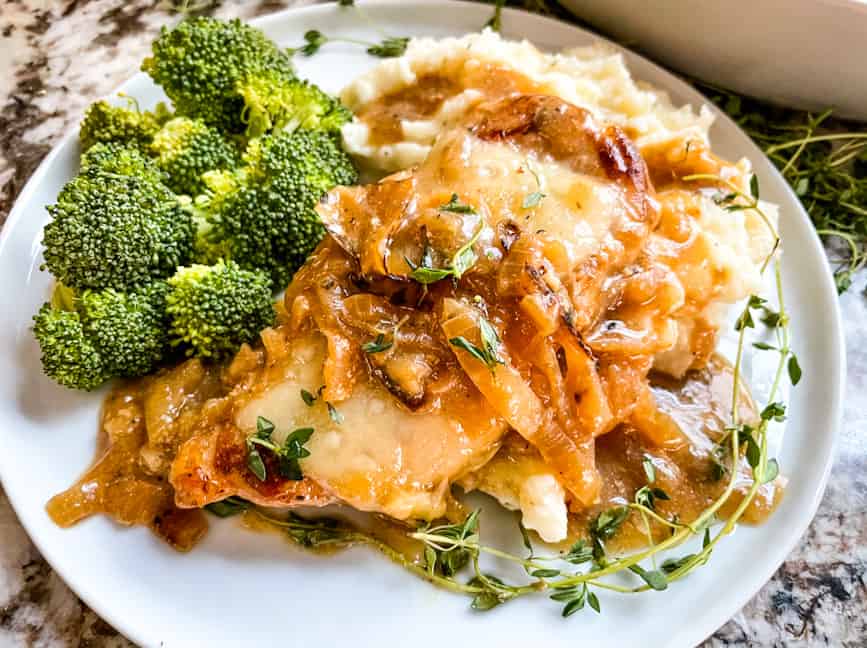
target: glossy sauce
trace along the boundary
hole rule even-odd
[[[544,87],[511,69],[490,64],[463,68],[455,77],[446,77],[434,74],[419,77],[414,84],[380,97],[363,106],[356,114],[356,118],[365,123],[370,130],[370,144],[376,146],[395,143],[404,139],[402,121],[429,120],[439,111],[445,101],[469,89],[475,92],[474,102],[497,99],[514,94],[544,93]]]
[[[399,141],[403,138],[401,120],[417,120],[429,118],[437,111],[445,100],[461,91],[461,87],[455,82],[446,78],[433,75],[419,78],[416,84],[389,94],[372,101],[355,116],[367,124],[370,130],[370,144],[378,146]]]
[[[216,372],[193,360],[153,376],[123,383],[114,388],[103,405],[100,445],[95,462],[73,486],[52,498],[45,507],[49,515],[59,526],[68,527],[91,515],[103,513],[122,525],[146,526],[176,549],[183,551],[190,550],[208,529],[207,521],[202,510],[177,508],[174,501],[174,491],[167,478],[169,464],[178,446],[190,433],[205,399],[217,394],[220,388]],[[154,459],[161,456],[165,461]]]
[[[717,478],[711,453],[714,445],[724,437],[726,423],[729,419],[733,385],[730,365],[719,356],[713,356],[705,369],[691,371],[680,381],[657,373],[651,377],[658,407],[671,417],[689,440],[689,445],[675,450],[664,450],[647,443],[645,439],[626,425],[597,440],[597,465],[603,477],[602,501],[596,506],[571,517],[572,528],[579,537],[586,534],[587,523],[605,509],[632,501],[635,492],[648,482],[642,462],[646,456],[651,458],[655,468],[656,480],[653,485],[664,490],[671,500],[656,500],[656,509],[664,517],[690,523],[722,494],[728,482],[729,474]],[[772,512],[782,495],[784,479],[780,479],[760,487],[740,521],[756,524],[763,522]],[[646,532],[639,516],[632,515],[612,540],[611,547],[616,550],[636,549],[647,544]],[[749,465],[742,459],[736,489],[719,512],[722,518],[734,511],[751,485],[751,475]],[[755,421],[758,413],[747,391],[742,389],[739,412],[740,420]],[[668,529],[659,524],[651,524],[656,540],[667,537]]]

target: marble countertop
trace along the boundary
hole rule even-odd
[[[4,221],[15,198],[44,155],[79,118],[88,103],[108,93],[136,71],[159,27],[178,20],[162,3],[146,0],[0,0],[0,223]],[[705,642],[704,646],[828,646],[852,648],[867,646],[867,347],[867,299],[862,293],[867,273],[862,273],[841,300],[848,352],[847,397],[836,462],[825,497],[813,523],[797,547],[767,585],[739,613]],[[0,646],[77,646],[97,648],[132,645],[76,598],[44,561],[25,534],[0,489]],[[224,0],[213,12],[222,17],[250,17],[309,2]]]

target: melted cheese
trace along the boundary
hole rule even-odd
[[[505,427],[476,393],[466,393],[463,405],[457,402],[447,413],[413,413],[404,408],[384,388],[372,381],[366,381],[356,386],[349,399],[333,404],[341,420],[338,424],[330,415],[326,404],[320,399],[309,407],[299,395],[303,388],[315,395],[323,382],[322,367],[325,356],[325,344],[320,336],[295,340],[287,364],[281,368],[282,379],[270,383],[239,408],[235,416],[235,424],[249,435],[255,431],[257,417],[262,416],[276,424],[274,440],[281,443],[294,428],[311,427],[316,430],[305,446],[311,454],[300,462],[303,473],[349,504],[361,510],[381,512],[399,519],[417,518],[432,519],[444,515],[450,482],[484,463],[496,449]]]

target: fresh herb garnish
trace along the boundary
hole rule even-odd
[[[780,108],[702,83],[695,82],[721,109],[728,113],[759,146],[777,167],[798,196],[810,216],[818,234],[830,242],[841,243],[832,250],[837,264],[835,279],[839,293],[847,290],[855,273],[867,265],[867,195],[867,131],[862,127],[853,128],[853,124],[833,119],[830,109],[820,113]]]
[[[457,194],[452,192],[449,202],[443,204],[438,207],[439,211],[461,214],[476,214],[475,208],[468,204],[461,203]]]
[[[431,574],[437,573],[447,576],[453,576],[464,567],[477,552],[474,547],[478,542],[478,521],[480,510],[475,510],[460,524],[441,525],[430,528],[422,527],[417,533],[437,538],[438,542],[427,544],[425,554],[427,571]]]
[[[646,476],[648,484],[653,484],[656,479],[656,470],[654,465],[653,460],[650,456],[644,455],[642,462],[642,466]]]
[[[496,330],[485,317],[479,316],[479,329],[481,341],[481,347],[474,344],[462,336],[452,338],[448,341],[452,346],[464,350],[487,367],[493,371],[498,364],[504,364],[504,360],[500,357],[499,353],[501,342]]]
[[[653,590],[662,591],[667,589],[668,583],[667,577],[663,572],[656,570],[646,570],[637,564],[635,564],[628,567],[629,570],[636,574],[650,586]]]
[[[629,515],[629,509],[625,506],[617,506],[602,512],[594,519],[590,526],[590,530],[592,537],[602,540],[611,539]]]
[[[432,259],[430,249],[426,246],[423,252],[420,264],[415,264],[406,257],[403,258],[411,270],[409,277],[419,283],[426,285],[438,282],[448,277],[459,279],[474,265],[478,258],[473,250],[473,246],[478,240],[484,228],[484,224],[481,224],[471,239],[454,254],[448,268],[438,268],[432,267]]]
[[[483,27],[491,28],[493,31],[500,32],[501,26],[502,10],[505,4],[506,0],[495,0],[495,8],[492,17],[485,23]]]
[[[802,370],[795,355],[792,353],[789,359],[787,368],[791,384],[794,386],[798,384],[802,376]]]
[[[240,497],[232,496],[225,499],[205,505],[204,509],[221,518],[230,517],[244,512],[250,508],[250,503]]]
[[[328,38],[323,35],[319,30],[308,30],[303,36],[305,43],[303,46],[289,50],[294,53],[296,52],[308,57],[313,55],[319,51],[320,47],[328,41]]]
[[[581,539],[576,542],[562,558],[563,560],[576,565],[591,561],[593,558],[593,551],[584,539]]]
[[[328,414],[330,419],[336,424],[342,424],[344,420],[344,416],[329,402],[326,402]]]
[[[404,54],[408,45],[410,39],[407,37],[387,37],[377,44],[370,45],[367,49],[367,53],[373,56],[384,58],[398,57]]]
[[[298,460],[309,456],[310,452],[303,446],[310,438],[314,432],[313,428],[298,428],[288,435],[283,445],[277,444],[271,439],[276,426],[270,421],[260,416],[257,420],[257,431],[247,439],[247,466],[260,481],[265,481],[267,477],[267,470],[259,449],[270,450],[278,460],[278,468],[280,476],[286,479],[297,481],[303,478]]]
[[[529,163],[527,166],[528,171],[533,175],[537,186],[537,190],[527,195],[522,202],[522,209],[530,209],[538,206],[545,197],[547,195],[541,191],[542,187],[541,180],[538,174]]]
[[[330,42],[339,42],[350,43],[365,46],[367,54],[381,58],[390,58],[400,56],[404,54],[411,38],[405,37],[386,37],[379,43],[340,37],[328,37],[318,30],[309,30],[304,35],[304,44],[296,48],[289,48],[290,54],[299,53],[307,57],[317,54],[322,46]]]
[[[405,259],[410,266],[411,270],[410,277],[419,283],[427,285],[437,282],[448,277],[453,276],[453,271],[449,268],[435,268],[423,266],[415,266],[407,259]]]
[[[375,339],[375,340],[367,342],[362,345],[362,349],[365,353],[370,354],[380,353],[389,349],[393,346],[393,341],[386,341],[384,334],[379,333]]]
[[[524,199],[522,203],[522,209],[528,209],[533,208],[539,205],[545,196],[542,192],[537,191],[527,195]]]
[[[309,407],[313,406],[317,398],[310,392],[302,388],[300,391],[300,395],[304,403]]]
[[[638,504],[646,507],[651,510],[655,510],[657,500],[670,500],[670,498],[666,492],[660,488],[648,486],[643,486],[635,493],[635,500]]]

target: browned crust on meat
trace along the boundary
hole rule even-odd
[[[601,176],[614,181],[628,181],[634,191],[643,192],[651,188],[646,166],[638,150],[623,130],[615,125],[601,126],[587,110],[568,103],[556,97],[545,95],[519,95],[484,104],[468,118],[467,125],[479,139],[492,141],[508,139],[528,148],[552,155],[555,159],[567,161],[574,158],[576,170],[586,171],[594,165],[587,165],[587,153],[594,150],[597,156],[596,165]]]
[[[172,466],[170,481],[175,490],[175,504],[182,508],[198,508],[231,496],[238,496],[260,505],[273,507],[324,506],[336,500],[317,483],[307,478],[298,481],[286,480],[281,477],[269,453],[263,454],[268,476],[265,481],[261,481],[246,468],[246,449],[242,432],[229,423],[223,423],[213,430],[193,437],[182,445]]]

